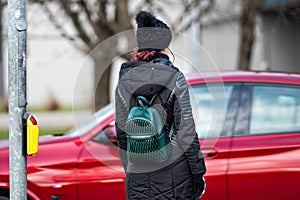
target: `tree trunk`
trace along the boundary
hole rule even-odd
[[[117,48],[118,40],[114,39],[110,39],[106,40],[96,47],[90,54],[91,55],[93,59],[95,64],[94,77],[94,89],[95,87],[94,96],[95,94],[94,99],[93,103],[94,103],[93,107],[96,111],[110,103],[110,97],[111,93],[110,88],[110,81],[111,67],[115,58],[118,57],[118,50]]]
[[[96,61],[95,68],[95,81],[96,79],[95,86],[95,100],[94,105],[95,111],[96,111],[110,103],[110,79],[111,69],[111,65],[104,70],[104,71],[99,67],[101,63],[97,63]],[[99,76],[101,76],[100,78],[99,80]]]
[[[130,56],[130,52],[136,47],[135,36],[135,30],[128,30],[116,35],[109,38],[105,40],[93,50],[90,54],[93,59],[95,63],[95,90],[94,94],[95,94],[93,103],[94,103],[93,107],[95,108],[95,111],[101,108],[110,103],[110,99],[111,95],[114,95],[113,91],[110,91],[110,87],[111,67],[115,59],[121,57],[126,58],[124,59],[129,60]],[[120,39],[126,40],[126,42],[120,44]],[[122,48],[119,47],[122,46]]]
[[[249,70],[250,68],[250,64],[252,53],[252,49],[255,39],[255,25],[257,14],[263,4],[264,0],[243,0],[242,3],[242,12],[240,20],[240,27],[241,31],[240,40],[240,49],[239,54],[238,69],[243,70]]]

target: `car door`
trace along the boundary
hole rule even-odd
[[[92,138],[88,140],[83,143],[84,147],[79,159],[78,168],[78,194],[80,200],[91,199],[103,199],[120,200],[125,199],[125,174],[121,163],[119,157],[118,150],[116,144],[115,131],[114,121],[113,121],[102,129],[92,130],[96,132]]]
[[[270,84],[250,83],[243,86],[242,103],[239,108],[238,119],[235,129],[235,135],[233,139],[232,148],[230,155],[229,171],[228,175],[229,193],[229,200],[270,200],[294,200],[299,199],[300,193],[300,109],[300,87],[296,86],[279,84]]]
[[[208,84],[200,84],[192,86],[191,94],[191,98],[193,113],[195,119],[196,129],[200,139],[201,149],[204,156],[207,169],[205,177],[207,183],[207,187],[204,195],[202,199],[207,200],[215,200],[213,199],[224,200],[227,198],[227,180],[228,164],[231,147],[231,134],[235,122],[237,111],[236,106],[238,108],[240,91],[240,84],[236,83],[210,83]]]

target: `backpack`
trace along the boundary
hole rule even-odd
[[[166,161],[169,157],[171,150],[171,136],[174,130],[174,122],[172,125],[168,135],[164,128],[164,123],[160,115],[156,109],[152,107],[152,103],[157,95],[155,95],[150,102],[143,96],[137,96],[137,106],[134,106],[130,111],[125,125],[125,129],[127,140],[127,156],[129,161],[135,163],[161,163]]]

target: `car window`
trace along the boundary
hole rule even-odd
[[[114,123],[112,123],[109,125],[92,138],[92,141],[103,144],[111,146],[116,145],[117,145],[117,138],[115,132],[115,128]]]
[[[69,136],[71,137],[76,136],[80,136],[87,133],[89,131],[96,126],[102,121],[108,117],[113,114],[113,106],[110,104],[101,109],[97,112],[92,115],[86,122],[78,126],[76,126],[71,130],[67,133],[66,132],[65,136]]]
[[[253,86],[252,104],[250,114],[250,119],[249,134],[269,134],[273,133],[294,132],[300,131],[300,87],[284,85],[259,85],[257,86]]]
[[[196,129],[199,138],[213,138],[220,137],[224,123],[229,103],[230,98],[235,84],[201,84],[199,85],[193,85],[191,91],[191,100],[194,118],[195,118]]]

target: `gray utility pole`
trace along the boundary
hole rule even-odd
[[[27,101],[26,100],[26,28],[26,0],[8,0],[8,77],[9,123],[9,153],[10,175],[10,200],[27,200],[27,160],[25,155],[23,155],[22,150],[23,146],[22,141],[23,130],[22,121],[23,116],[26,110]]]

